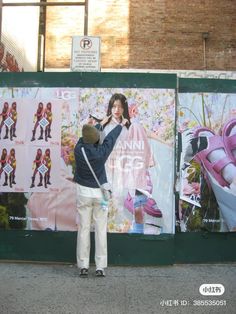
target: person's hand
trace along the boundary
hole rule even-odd
[[[104,118],[103,119],[100,123],[102,126],[106,124],[112,115],[108,115],[110,116],[107,116]]]
[[[128,119],[124,118],[122,114],[122,121],[121,122],[122,126],[124,126],[129,122]]]
[[[92,115],[89,115],[88,119],[87,117],[87,122],[86,123],[90,125],[95,125],[97,122]]]

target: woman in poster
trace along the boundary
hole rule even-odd
[[[52,161],[51,163],[50,150],[51,149],[47,148],[44,155],[42,163],[46,166],[48,170],[46,172],[44,175],[44,185],[46,189],[47,187],[47,185],[51,185],[50,179],[51,167]]]
[[[38,169],[42,164],[42,160],[43,158],[42,153],[42,149],[39,148],[37,151],[36,156],[33,162],[33,170],[34,170],[32,178],[32,182],[30,188],[34,188],[35,186],[35,182],[36,174],[39,172],[40,180],[39,184],[38,182],[38,187],[39,187],[43,185],[42,180],[43,182],[43,175],[38,171]]]
[[[9,106],[8,102],[4,102],[3,108],[1,114],[0,112],[0,116],[2,119],[0,125],[0,140],[1,138],[1,134],[3,126],[5,125],[6,131],[5,136],[4,135],[3,139],[7,139],[8,137],[9,129],[7,125],[6,126],[4,122],[8,117],[9,113]]]
[[[36,138],[35,137],[37,129],[39,125],[40,120],[42,119],[44,114],[44,110],[43,103],[41,102],[39,102],[37,110],[34,116],[34,120],[36,120],[34,126],[32,133],[32,136],[31,141],[35,141]],[[43,128],[44,127],[40,126],[40,135],[38,139],[39,140],[43,139]]]
[[[152,190],[152,185],[149,173],[147,168],[154,166],[154,162],[151,148],[149,144],[147,135],[141,124],[135,123],[131,123],[129,112],[127,99],[123,94],[115,93],[110,99],[107,111],[108,121],[102,129],[101,141],[116,125],[121,123],[123,117],[128,120],[126,127],[122,131],[112,152],[106,163],[106,170],[109,182],[111,183],[114,197],[117,201],[118,215],[122,216],[124,207],[134,215],[134,221],[129,231],[135,233],[144,233],[144,212],[155,217],[161,218],[162,214],[155,201],[151,196]]]
[[[13,102],[9,113],[10,118],[13,120],[13,123],[10,128],[10,140],[12,141],[14,136],[15,138],[16,136],[16,131],[17,115],[17,106],[16,102]]]
[[[10,151],[10,154],[8,160],[9,165],[12,167],[12,170],[9,174],[9,185],[12,189],[12,185],[17,183],[15,181],[16,164],[15,150],[13,147]]]
[[[3,170],[7,163],[8,156],[7,149],[5,148],[3,148],[1,156],[0,164],[1,162],[0,175],[0,180],[3,172],[4,172],[5,176],[5,183],[4,181],[3,186],[7,186],[8,178],[8,177],[5,171]]]
[[[51,102],[48,102],[45,109],[44,116],[48,122],[48,124],[45,128],[45,141],[48,141],[48,138],[51,138],[51,132],[52,116],[52,106]]]

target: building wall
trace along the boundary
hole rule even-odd
[[[70,67],[71,47],[72,40],[72,36],[79,35],[83,35],[84,17],[84,7],[78,6],[77,7],[71,6],[64,7],[60,6],[53,6],[47,8],[46,13],[46,33],[45,54],[46,58],[45,62],[45,66],[51,68],[66,68]],[[49,2],[57,2],[57,0],[53,0]]]
[[[134,0],[89,0],[88,35],[101,37],[102,44],[101,49],[101,64],[102,68],[124,69],[128,68],[139,69],[168,69],[223,70],[229,71],[236,70],[236,0],[198,0],[194,1],[184,0],[154,0],[150,1]],[[83,13],[82,9],[76,16],[74,6],[65,10],[58,10],[58,14],[54,9],[47,12],[46,63],[46,68],[68,68],[70,64],[71,40],[71,35],[83,35],[83,30],[77,21],[83,21]],[[204,62],[204,41],[201,34],[205,32],[209,32],[209,37],[206,42]],[[59,28],[54,28],[60,15]]]

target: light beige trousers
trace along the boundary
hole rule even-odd
[[[94,222],[95,230],[95,260],[96,268],[107,268],[107,223],[108,211],[101,208],[101,199],[97,198],[92,198],[80,196],[78,194],[77,199],[78,223],[77,246],[77,266],[80,268],[89,268],[90,246],[90,233],[92,221]]]

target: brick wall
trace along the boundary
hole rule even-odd
[[[216,1],[210,0],[154,0],[150,1],[136,0],[89,0],[88,35],[101,37],[102,42],[101,51],[101,68],[123,69],[127,68],[146,69],[187,69],[203,70],[205,64],[208,70],[236,70],[236,0],[220,0]],[[66,11],[60,8],[57,13],[54,8],[47,12],[46,63],[46,67],[69,67],[71,48],[71,35],[83,35],[83,14],[82,10],[75,15],[75,8],[70,7]],[[210,37],[206,40],[205,63],[202,33],[208,31]]]

